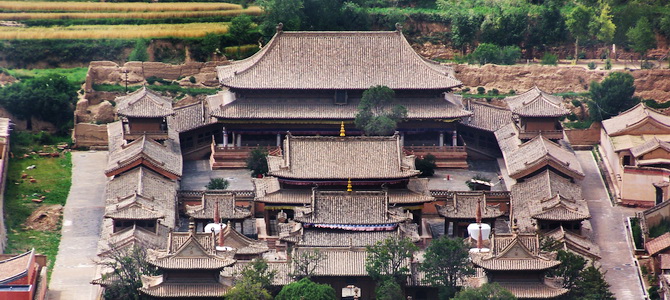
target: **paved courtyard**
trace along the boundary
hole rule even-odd
[[[193,161],[184,161],[181,185],[181,190],[205,190],[205,186],[209,183],[210,179],[215,178],[225,178],[229,183],[228,190],[253,190],[253,185],[251,181],[250,171],[246,169],[211,170],[209,160],[195,160]]]
[[[94,262],[96,255],[105,206],[104,197],[106,178],[104,174],[104,169],[107,163],[107,151],[97,152],[72,152],[73,167],[72,172],[72,184],[64,210],[62,236],[51,279],[49,284],[48,299],[53,300],[84,300],[95,299],[98,287],[90,284],[96,275],[97,266]]]
[[[621,207],[612,205],[592,154],[590,151],[576,151],[577,157],[586,175],[582,183],[582,193],[588,204],[592,218],[591,223],[595,241],[600,247],[602,259],[600,261],[602,270],[606,272],[605,277],[617,299],[646,299],[638,274],[626,232],[625,217],[633,216],[636,210],[631,208]]]
[[[493,160],[478,160],[474,161],[468,160],[469,169],[436,169],[434,176],[430,178],[429,185],[429,189],[434,190],[470,191],[465,182],[478,175],[490,179],[493,184],[492,190],[497,191],[501,191],[506,190],[504,183],[499,183],[498,178],[500,171],[497,161]]]

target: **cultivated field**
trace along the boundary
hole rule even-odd
[[[119,11],[128,12],[133,11],[137,12],[152,11],[206,11],[221,10],[242,9],[242,6],[236,4],[222,3],[207,3],[187,2],[165,3],[146,3],[142,2],[120,3],[96,2],[51,2],[37,1],[33,2],[21,1],[0,1],[0,8],[4,11],[100,11]]]
[[[167,36],[174,37],[199,37],[204,36],[208,33],[226,33],[228,29],[228,23],[190,23],[186,24],[160,24],[138,25],[87,25],[60,27],[0,27],[0,39],[87,39],[94,38],[98,39],[109,38],[124,38],[122,39],[161,37]]]

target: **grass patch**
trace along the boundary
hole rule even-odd
[[[43,134],[31,134],[20,132],[13,132],[11,136],[11,148],[14,158],[10,158],[7,173],[5,196],[5,218],[8,234],[6,253],[19,253],[34,247],[38,253],[47,255],[49,261],[48,268],[50,276],[58,249],[61,234],[59,225],[51,231],[39,231],[28,229],[23,226],[27,218],[34,210],[43,205],[65,204],[71,185],[71,178],[72,162],[70,152],[63,153],[58,157],[43,157],[36,154],[31,154],[35,149],[47,152],[57,151],[54,146],[43,146],[38,142],[48,140],[57,143],[68,139],[59,137],[54,138]],[[41,196],[45,197],[41,205],[30,200]],[[30,182],[30,177],[36,179],[35,183]],[[26,169],[32,165],[36,165],[34,169]],[[27,178],[21,178],[23,173],[27,174]]]
[[[7,72],[12,76],[18,79],[26,79],[53,74],[57,74],[66,76],[69,81],[75,84],[84,84],[88,67],[79,67],[77,68],[65,68],[43,69],[6,69]]]
[[[565,128],[576,129],[589,129],[593,122],[592,120],[584,120],[584,121],[564,122],[563,125]]]
[[[99,11],[135,12],[156,11],[200,11],[223,10],[241,9],[243,7],[237,4],[223,3],[153,3],[140,2],[126,3],[102,2],[64,2],[24,1],[0,1],[0,9],[4,11]]]
[[[147,88],[155,91],[164,93],[167,92],[175,94],[187,94],[192,96],[201,95],[213,95],[217,93],[220,89],[206,88],[189,88],[180,86],[175,84],[169,85],[147,85]],[[117,84],[94,84],[92,88],[96,91],[113,92],[125,92],[126,89],[125,86]],[[128,92],[132,92],[142,87],[140,86],[128,86]]]

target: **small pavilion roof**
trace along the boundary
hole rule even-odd
[[[574,153],[549,140],[541,135],[539,135],[525,143],[518,145],[518,149],[506,149],[502,151],[510,178],[518,179],[528,175],[547,166],[553,167],[571,177],[578,179],[582,179],[584,175],[582,168]],[[496,131],[497,137],[502,130]]]
[[[109,205],[106,207],[105,218],[120,219],[145,220],[149,220],[163,218],[166,216],[162,211],[163,205],[157,203],[140,195],[133,195],[115,204]],[[157,205],[160,209],[156,209]]]
[[[628,134],[628,133],[633,132],[637,135],[644,134],[661,133],[659,130],[666,134],[670,128],[670,116],[667,116],[647,106],[643,103],[639,103],[639,104],[628,110],[620,113],[619,115],[606,120],[603,120],[602,125],[605,131],[610,137]],[[636,129],[647,123],[653,126],[648,126],[647,129],[635,130]]]
[[[549,269],[559,265],[560,261],[549,258],[544,255],[540,254],[539,239],[536,234],[495,234],[492,239],[492,246],[489,253],[471,253],[472,260],[475,265],[483,268],[488,271],[528,271]]]
[[[471,127],[491,132],[494,132],[506,124],[512,123],[512,113],[509,109],[477,101],[471,99],[466,103],[466,108],[473,113],[468,117],[463,119],[462,124]]]
[[[211,123],[203,101],[175,108],[174,109],[174,114],[169,118],[168,123],[174,130],[180,133],[202,127]]]
[[[546,93],[536,86],[531,89],[519,95],[506,97],[505,100],[513,113],[523,117],[558,117],[568,115],[569,111],[563,107],[563,98]]]
[[[20,278],[27,276],[30,270],[31,266],[31,262],[34,261],[35,250],[31,248],[31,250],[4,260],[0,261],[0,284],[8,284]]]
[[[308,207],[296,209],[295,220],[302,223],[317,224],[360,225],[375,225],[397,223],[404,221],[408,218],[404,215],[400,214],[395,210],[389,210],[387,194],[383,191],[355,191],[351,192],[337,191],[315,191],[312,205]]]
[[[209,193],[205,192],[202,197],[202,200],[200,205],[186,207],[186,213],[187,215],[196,219],[212,219],[215,212],[216,202],[218,202],[219,214],[222,219],[242,219],[252,216],[249,208],[240,207],[236,205],[236,198],[234,193]]]
[[[411,47],[400,31],[389,31],[295,32],[279,31],[268,44],[251,57],[228,65],[217,67],[218,76],[222,85],[230,88],[247,89],[323,89],[344,90],[353,89],[364,90],[377,85],[385,85],[392,89],[423,89],[446,90],[463,85],[460,81],[452,77],[450,68],[421,58]]]
[[[175,151],[171,142],[166,140],[165,145],[155,141],[143,135],[142,137],[127,144],[123,145],[116,149],[110,149],[109,159],[105,173],[108,177],[140,164],[148,167],[158,172],[166,172],[172,180],[182,176],[182,159],[180,150]]]
[[[453,195],[452,200],[447,202],[444,206],[437,205],[439,215],[447,218],[458,219],[475,219],[477,207],[477,203],[480,202],[481,212],[482,218],[487,219],[501,217],[503,213],[498,205],[487,205],[486,200],[486,195],[481,192],[455,192]]]
[[[405,156],[400,145],[399,135],[389,136],[360,136],[340,137],[318,136],[293,136],[288,134],[284,142],[284,151],[283,156],[268,156],[269,175],[290,179],[335,179],[344,180],[351,179],[355,180],[370,179],[397,179],[413,177],[420,173],[414,166],[414,156]]]
[[[645,247],[649,255],[654,255],[669,248],[670,248],[670,232],[667,232],[662,235],[655,238],[645,243]]]
[[[162,269],[179,270],[187,270],[191,269],[206,270],[211,270],[222,269],[227,266],[234,264],[236,262],[231,258],[217,255],[214,244],[214,233],[196,233],[192,229],[187,232],[171,232],[168,241],[168,246],[166,250],[152,251],[147,259],[148,263]]]
[[[577,234],[570,231],[566,231],[562,226],[561,226],[544,234],[545,237],[550,237],[562,244],[563,250],[570,250],[592,261],[600,259],[600,248],[588,238]]]
[[[551,285],[544,282],[537,282],[497,282],[501,287],[511,292],[517,299],[553,299],[565,294],[570,291],[557,285]]]
[[[180,282],[163,282],[163,276],[152,276],[150,277],[143,277],[143,287],[139,288],[142,293],[157,298],[178,298],[182,299],[186,298],[211,297],[221,297],[225,296],[231,287],[216,281],[206,283]]]
[[[632,155],[637,158],[643,155],[652,151],[660,148],[666,151],[666,152],[670,152],[670,142],[660,140],[656,137],[655,137],[641,145],[636,146],[630,149]]]
[[[223,229],[224,241],[224,245],[236,249],[236,254],[259,254],[264,253],[269,251],[269,248],[266,242],[262,241],[255,240],[247,237],[243,235],[233,228],[229,222],[228,225]]]
[[[115,99],[117,111],[119,115],[127,117],[148,118],[157,118],[171,116],[174,112],[172,106],[172,100],[162,96],[155,92],[144,87],[134,92],[127,95],[118,97]]]

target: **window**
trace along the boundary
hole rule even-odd
[[[629,155],[625,155],[624,157],[623,155],[623,160],[622,164],[625,166],[630,166],[631,164],[631,157]]]
[[[335,104],[342,105],[348,104],[347,103],[348,98],[347,91],[341,90],[339,90],[335,92],[335,99],[334,97]]]

